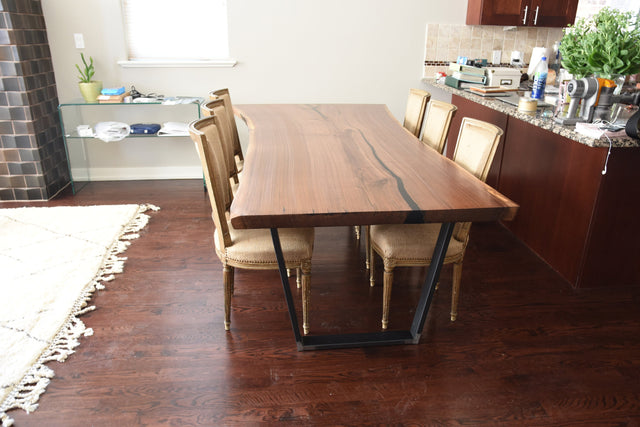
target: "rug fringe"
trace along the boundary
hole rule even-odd
[[[78,317],[87,312],[94,310],[95,306],[86,306],[95,291],[105,289],[104,283],[114,279],[114,274],[123,272],[125,258],[117,256],[129,248],[130,242],[121,240],[132,240],[139,237],[138,232],[146,226],[150,217],[143,212],[150,210],[157,211],[161,208],[151,204],[139,205],[136,214],[123,229],[121,233],[107,252],[102,267],[77,300],[67,321],[38,360],[25,375],[22,380],[7,397],[0,407],[0,419],[2,427],[12,427],[15,421],[6,414],[7,410],[20,408],[28,413],[38,408],[37,401],[55,374],[53,370],[43,364],[52,361],[63,362],[74,350],[80,343],[80,336],[93,336],[93,330],[87,327]]]

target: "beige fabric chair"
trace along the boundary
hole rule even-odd
[[[438,236],[441,224],[386,224],[370,226],[370,277],[371,287],[375,284],[374,273],[374,253],[379,254],[383,260],[384,268],[382,329],[387,329],[394,268],[400,266],[420,266],[429,265]],[[482,121],[465,117],[462,121],[453,160],[480,180],[485,181],[503,131],[496,126]],[[456,223],[446,254],[444,263],[453,263],[453,277],[451,315],[451,321],[456,320],[463,257],[468,242],[471,223]]]
[[[430,100],[427,116],[425,120],[424,129],[421,139],[425,144],[442,154],[445,146],[450,127],[451,121],[457,109],[455,105],[436,100]],[[369,236],[370,231],[368,225],[365,230],[367,238],[367,245],[365,265],[368,270],[370,267],[370,251],[368,247],[370,239]],[[355,226],[356,239],[360,239],[360,226]]]
[[[451,121],[457,109],[455,105],[436,100],[429,101],[429,108],[427,113],[422,136],[420,140],[430,147],[442,154],[448,135]]]
[[[204,102],[201,106],[201,111],[203,116],[210,116],[217,115],[219,124],[219,130],[225,156],[225,161],[231,182],[231,187],[234,195],[239,182],[239,174],[235,157],[233,142],[233,131],[223,98],[216,99]]]
[[[241,172],[243,168],[244,160],[242,149],[235,119],[234,111],[230,96],[229,90],[226,88],[209,92],[210,99],[221,99],[224,101],[226,112],[227,113],[231,130],[232,143],[234,148],[234,153],[237,165],[238,172]]]
[[[422,129],[426,108],[431,96],[430,93],[423,90],[411,88],[409,93],[403,125],[404,127],[417,137],[419,137]]]
[[[409,93],[403,126],[404,127],[417,137],[419,137],[422,129],[426,108],[431,96],[429,92],[422,90],[412,88]],[[359,240],[361,236],[361,231],[360,226],[354,226],[355,236]],[[367,257],[366,263],[368,269],[369,260]]]
[[[214,238],[216,253],[223,265],[224,300],[225,314],[225,329],[230,330],[230,320],[231,300],[234,288],[234,268],[254,269],[258,270],[279,269],[269,229],[234,229],[229,219],[229,211],[233,198],[228,178],[227,165],[219,130],[221,126],[218,116],[214,115],[194,121],[189,126],[189,132],[198,149],[205,177],[206,185],[212,208],[212,217],[216,228]],[[299,268],[302,275],[302,294],[303,328],[305,335],[309,330],[308,314],[309,310],[311,261],[314,241],[314,228],[288,229],[278,229],[287,268]]]

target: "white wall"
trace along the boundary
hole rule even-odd
[[[467,0],[395,0],[228,0],[228,7],[231,57],[239,62],[234,68],[185,68],[123,69],[115,62],[126,58],[120,0],[42,0],[60,102],[80,97],[74,64],[79,62],[79,51],[74,46],[73,33],[84,33],[86,54],[93,56],[96,63],[96,78],[102,80],[107,87],[135,85],[141,92],[157,92],[169,96],[176,95],[205,96],[210,89],[226,87],[230,89],[234,103],[385,103],[396,117],[402,119],[408,88],[425,86],[421,83],[425,44],[426,23],[464,23]],[[200,176],[198,160],[191,142],[177,140],[175,146],[166,147],[158,154],[150,144],[148,153],[158,157],[154,160],[158,170],[149,170],[148,177],[155,177],[166,166],[166,178]],[[93,172],[94,179],[128,179],[145,177],[144,169],[136,169],[135,158],[120,147],[112,156],[104,153],[92,161],[92,168],[108,170],[108,176]],[[164,24],[171,31],[171,21],[167,20]],[[185,171],[176,175],[176,167]]]

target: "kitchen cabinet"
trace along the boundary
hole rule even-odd
[[[466,24],[471,25],[491,25],[553,27],[565,27],[574,22],[577,8],[578,0],[469,0],[468,4]]]
[[[607,156],[607,148],[591,147],[527,122],[454,94],[451,102],[459,108],[452,121],[446,153],[451,158],[455,148],[455,140],[462,118],[466,116],[489,121],[501,127],[505,132],[491,167],[487,183],[521,206],[516,218],[502,224],[576,288],[640,286],[640,221],[636,221],[640,208],[640,167],[640,147],[615,147],[611,150],[606,173],[602,173]]]

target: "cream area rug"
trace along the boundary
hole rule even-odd
[[[95,289],[104,289],[104,283],[113,279],[115,273],[122,272],[126,258],[119,256],[147,223],[149,218],[144,212],[158,207],[150,205],[113,205],[108,206],[54,207],[40,207],[9,209],[0,209],[0,420],[3,427],[11,426],[14,422],[7,415],[7,410],[19,408],[29,412],[37,408],[37,401],[54,375],[53,370],[46,363],[52,361],[62,362],[73,352],[81,336],[91,335],[92,331],[77,317],[95,307],[86,305]]]

